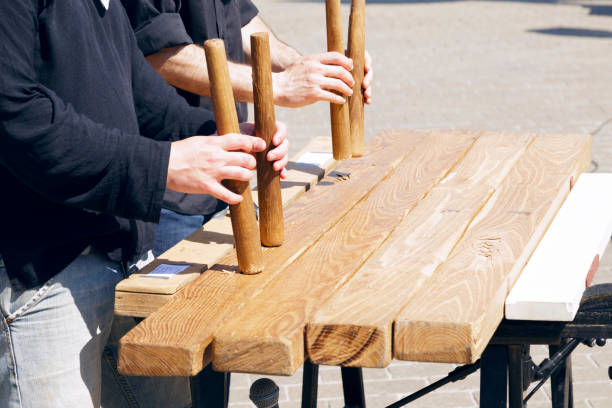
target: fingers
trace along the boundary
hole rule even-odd
[[[371,86],[373,81],[373,77],[374,73],[372,67],[372,60],[370,55],[366,50],[365,55],[365,66],[364,64],[365,74],[364,79],[362,85],[364,92],[364,102],[367,104],[371,104],[372,89]]]
[[[243,168],[253,170],[256,166],[256,161],[253,155],[247,153],[239,152],[225,152],[224,159],[225,165],[230,166],[238,166]]]
[[[273,170],[282,172],[288,162],[289,142],[286,137],[287,129],[285,124],[281,122],[277,122],[277,131],[274,136],[272,142],[276,147],[268,152],[266,157],[268,161],[273,161]]]
[[[222,180],[250,181],[253,177],[253,171],[237,166],[225,166],[220,169],[218,173],[218,177]]]
[[[274,170],[279,171],[287,164],[288,158],[289,142],[285,139],[279,146],[269,152],[266,157],[268,161],[274,162],[273,166]]]
[[[351,72],[339,66],[329,65],[323,65],[321,70],[321,74],[329,78],[335,78],[341,81],[345,84],[351,89],[354,84],[354,80]]]
[[[321,89],[333,90],[341,93],[347,96],[351,96],[353,92],[351,87],[350,87],[344,82],[337,79],[323,77],[320,82]]]
[[[236,151],[240,150],[247,153],[263,151],[266,146],[265,142],[260,138],[257,137],[239,134],[227,134],[222,136],[218,136],[217,142],[222,149],[228,151]]]
[[[232,192],[228,189],[218,182],[209,184],[208,189],[209,194],[231,205],[238,204],[243,200],[242,196]]]
[[[320,101],[325,101],[338,104],[344,104],[347,100],[341,96],[329,91],[321,90],[318,97]]]
[[[323,64],[328,65],[337,65],[342,67],[348,71],[352,71],[353,67],[353,61],[349,58],[342,54],[337,52],[328,52],[312,56],[316,59]]]
[[[272,142],[276,147],[286,139],[287,131],[287,126],[282,122],[280,122],[276,121],[276,132],[272,139]]]

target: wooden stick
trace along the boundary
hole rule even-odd
[[[332,137],[333,155],[336,160],[346,159],[352,156],[350,136],[349,112],[347,102],[341,105],[330,102],[330,110],[332,133]],[[340,0],[326,0],[327,43],[328,51],[335,51],[340,53],[344,53],[344,49],[340,8]]]
[[[231,191],[242,195],[243,201],[236,205],[230,205],[230,212],[239,268],[245,274],[260,273],[263,269],[263,259],[255,213],[250,189],[249,182],[233,180],[225,180],[224,182]],[[205,42],[204,46],[211,87],[211,91],[218,134],[240,133],[239,125],[230,81],[225,50],[223,41],[219,39],[213,39]]]
[[[350,133],[352,150],[352,157],[362,157],[364,148],[364,102],[362,84],[364,77],[365,53],[365,0],[351,0],[351,10],[349,22],[348,47],[347,53],[349,58],[353,59],[353,70],[352,72],[354,81],[353,94],[349,98]]]
[[[255,134],[266,142],[267,149],[257,154],[257,167],[260,232],[261,243],[265,246],[272,247],[282,245],[284,238],[282,203],[280,180],[279,172],[274,170],[271,162],[266,159],[267,152],[273,149],[272,140],[276,130],[270,57],[269,37],[267,32],[251,34],[251,46],[253,61],[253,86],[255,121]]]

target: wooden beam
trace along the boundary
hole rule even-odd
[[[588,167],[591,155],[591,137],[582,135],[549,135],[538,136],[500,185],[487,204],[474,219],[461,240],[444,263],[436,270],[396,318],[394,326],[394,356],[402,360],[462,363],[471,363],[478,359],[503,317],[504,301],[509,290],[569,192],[570,182]]]
[[[335,203],[340,206],[355,206],[316,243],[282,271],[219,331],[215,335],[213,346],[213,366],[216,371],[248,372],[278,375],[292,375],[304,361],[304,330],[308,321],[320,305],[355,272],[384,241],[411,208],[438,182],[446,176],[449,171],[467,152],[478,134],[468,132],[439,132],[417,141],[413,146],[416,153],[408,156],[380,183],[362,200],[356,203],[343,199]],[[317,213],[303,213],[310,219],[317,217]]]
[[[352,279],[332,296],[318,311],[309,323],[306,336],[309,357],[312,362],[319,364],[364,367],[386,367],[392,360],[392,328],[394,319],[412,296],[417,292],[421,285],[447,257],[462,236],[470,222],[490,198],[497,184],[502,180],[525,151],[534,136],[525,134],[491,133],[482,135],[458,165],[420,201],[410,211],[385,242],[360,269]],[[431,163],[427,163],[419,171],[426,174],[430,173]]]
[[[229,216],[218,219],[213,219],[182,241],[164,253],[152,263],[119,283],[116,288],[115,297],[115,314],[126,316],[145,317],[157,309],[174,294],[198,277],[201,273],[233,249],[233,238]],[[316,137],[287,165],[288,173],[287,179],[281,182],[283,207],[289,205],[321,178],[335,167],[337,162],[331,157],[331,140],[327,137]],[[153,278],[146,276],[159,265],[185,263],[196,265],[196,268],[187,269],[166,279]],[[253,198],[257,205],[257,194]]]
[[[421,132],[384,132],[368,145],[367,154],[359,160],[347,160],[335,171],[322,180],[319,187],[310,191],[292,204],[285,212],[285,243],[282,247],[266,248],[265,257],[267,261],[265,271],[258,275],[250,276],[235,273],[236,260],[234,251],[222,258],[217,265],[200,276],[172,298],[169,302],[124,336],[120,342],[119,368],[122,373],[136,375],[196,375],[206,363],[205,350],[212,340],[214,334],[229,317],[236,313],[249,298],[254,295],[280,271],[298,257],[346,214],[351,207],[329,204],[338,202],[357,203],[375,186],[396,168],[401,160],[414,150],[414,144],[426,135]]]
[[[612,235],[612,174],[593,173],[581,175],[536,249],[532,255],[506,300],[505,315],[506,319],[523,320],[572,321],[577,313],[587,282],[589,271],[596,269]]]

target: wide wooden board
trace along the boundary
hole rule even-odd
[[[414,144],[415,153],[408,156],[360,202],[356,203],[352,209],[316,243],[282,271],[216,334],[213,343],[213,368],[218,371],[249,372],[279,375],[292,375],[304,361],[304,329],[307,322],[323,301],[347,280],[385,240],[412,207],[455,167],[469,150],[478,134],[467,132],[436,132]],[[315,214],[303,214],[309,218],[318,216]],[[341,200],[339,204],[348,205],[347,200]]]
[[[587,168],[591,155],[591,136],[571,135],[547,135],[537,137],[500,185],[491,198],[471,223],[463,237],[445,261],[422,286],[396,318],[394,326],[394,356],[402,360],[465,363],[471,363],[478,359],[503,317],[504,302],[507,294],[568,193],[571,181]]]
[[[590,278],[589,274],[595,272],[612,235],[612,174],[598,173],[591,173],[581,175],[522,272],[507,298],[505,304],[505,319],[525,320],[573,321]]]
[[[234,246],[231,224],[229,216],[211,220],[184,240],[171,248],[151,263],[118,284],[115,293],[115,314],[127,316],[146,317],[169,299],[169,295],[174,294],[219,260],[223,256],[232,250]],[[322,177],[334,168],[337,162],[331,157],[331,142],[329,138],[318,137],[314,139],[287,165],[288,173],[287,179],[281,182],[283,203],[285,207],[294,201]],[[150,273],[162,264],[187,264],[192,266],[176,275],[160,278]],[[257,194],[253,194],[253,200],[257,205]]]
[[[237,312],[248,299],[253,296],[283,268],[297,258],[345,215],[354,203],[358,202],[408,155],[414,150],[413,145],[426,135],[422,132],[384,132],[367,145],[367,153],[363,158],[344,161],[338,169],[319,182],[316,187],[299,198],[285,211],[285,242],[283,246],[265,249],[266,268],[261,274],[248,276],[237,273],[237,262],[233,251],[224,257],[211,269],[205,272],[175,295],[161,308],[152,314],[120,340],[119,368],[124,374],[143,375],[196,375],[208,362],[205,352],[215,333],[228,318]],[[337,203],[350,203],[346,207]]]
[[[459,164],[410,211],[385,242],[360,269],[352,279],[332,296],[318,311],[308,325],[306,336],[309,359],[318,364],[366,367],[383,367],[389,364],[392,358],[392,326],[396,316],[421,285],[447,257],[461,237],[471,221],[489,199],[497,186],[524,152],[535,136],[527,134],[489,133],[481,136]],[[417,171],[428,175],[431,171],[432,164],[426,164]]]

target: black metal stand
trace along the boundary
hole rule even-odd
[[[506,346],[490,346],[485,349],[481,358],[480,387],[481,391],[480,396],[480,407],[493,408],[506,408],[507,400],[508,374],[508,354]]]
[[[316,408],[317,404],[318,386],[318,376],[319,366],[314,364],[307,359],[304,363],[303,368],[302,395],[302,399],[301,408]]]
[[[230,373],[223,373],[212,370],[212,365],[210,364],[196,376],[191,378],[190,382],[193,405],[194,408],[227,408],[229,400],[230,377]]]
[[[345,408],[365,408],[366,404],[365,399],[362,370],[361,368],[345,367],[341,367],[341,372],[345,405]]]

